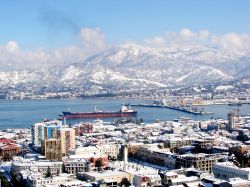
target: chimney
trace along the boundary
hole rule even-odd
[[[128,158],[128,153],[127,144],[125,144],[124,147],[124,152],[123,150],[124,158],[124,172],[128,171],[127,170]]]

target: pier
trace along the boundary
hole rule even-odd
[[[208,112],[196,110],[192,110],[191,108],[189,109],[184,107],[176,106],[168,105],[164,105],[148,104],[136,104],[130,103],[132,104],[127,104],[128,106],[139,107],[145,107],[160,108],[165,108],[174,110],[183,112],[197,115],[211,115],[214,113],[212,112]]]

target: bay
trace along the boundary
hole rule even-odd
[[[42,121],[45,119],[57,119],[62,111],[81,112],[87,112],[94,111],[95,105],[98,110],[109,111],[119,111],[121,103],[144,103],[148,101],[140,100],[124,100],[120,99],[100,98],[94,99],[80,99],[58,100],[0,100],[0,129],[15,128],[27,128],[36,122]],[[158,119],[162,121],[167,120],[171,120],[175,119],[179,117],[187,117],[196,120],[204,120],[212,118],[227,118],[227,114],[230,112],[236,112],[238,106],[218,105],[211,105],[207,106],[203,106],[205,111],[214,112],[214,115],[195,115],[169,109],[165,108],[150,108],[134,107],[133,109],[138,110],[138,118],[142,118],[146,122],[152,122]],[[250,114],[250,105],[243,105],[239,107],[241,115],[245,115]],[[74,120],[72,121],[68,121],[68,123],[72,124],[80,122],[79,120]],[[115,119],[104,119],[104,121],[112,121]],[[93,119],[88,119],[84,121],[93,121]]]

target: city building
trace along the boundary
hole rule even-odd
[[[229,162],[222,162],[214,164],[212,168],[214,176],[217,178],[219,178],[225,180],[229,180],[231,178],[239,178],[247,180],[250,180],[250,168],[240,168],[234,165],[233,163]]]
[[[97,160],[101,160],[102,161],[103,167],[107,167],[109,162],[108,157],[107,155],[102,153],[96,146],[90,146],[86,147],[81,147],[77,148],[74,150],[69,150],[69,154],[71,155],[80,156],[86,160],[90,162],[90,167],[92,168],[96,167],[96,162]]]
[[[21,157],[15,157],[13,161],[11,166],[12,170],[18,173],[22,171],[27,171],[38,172],[44,176],[45,176],[49,169],[52,176],[57,175],[62,173],[62,170],[63,162],[53,161],[36,161],[29,159],[25,159]]]
[[[62,151],[62,146],[61,141],[60,139],[50,138],[51,139],[42,140],[42,154],[46,155],[45,156],[46,160],[62,160],[62,157],[65,156],[65,152]]]
[[[157,186],[161,186],[161,179],[160,175],[156,174],[149,174],[143,175],[139,174],[135,174],[134,176],[133,174],[133,185],[135,186],[150,187]]]
[[[16,142],[10,139],[3,138],[1,139],[0,140],[0,157],[4,160],[9,160],[14,156],[22,152],[22,147],[19,145],[15,143]]]
[[[26,181],[27,187],[33,187],[50,186],[56,186],[58,187],[66,183],[76,181],[76,179],[72,175],[64,173],[57,176],[49,177],[45,178],[39,173],[32,173],[27,176],[27,180]]]
[[[171,138],[164,141],[164,147],[172,149],[178,148],[184,146],[188,146],[192,145],[193,141],[193,139],[189,138]]]
[[[59,126],[50,124],[50,125],[44,127],[44,138],[42,141],[42,152],[45,156],[47,160],[61,160],[63,156],[67,154],[69,150],[74,150],[75,148],[75,130],[72,128]]]
[[[214,144],[214,139],[197,139],[193,141],[192,146],[193,144],[196,148],[197,149],[199,150],[211,148]]]
[[[138,148],[144,145],[143,143],[136,143],[132,142],[134,143],[129,143],[127,144],[128,150],[128,155],[131,157],[136,157],[137,156],[137,152]]]
[[[33,124],[31,127],[32,140],[32,144],[36,146],[40,146],[41,145],[41,141],[45,139],[45,137],[48,138],[48,136],[52,136],[51,130],[47,128],[46,131],[47,133],[43,132],[45,131],[44,127],[49,126],[53,127],[53,126],[58,128],[62,125],[61,121],[55,120],[51,121],[45,121]]]
[[[90,163],[87,159],[86,161],[82,156],[73,155],[69,155],[71,156],[63,157],[64,169],[66,173],[71,174],[76,174],[78,172],[86,172],[90,171],[91,167],[90,169]]]
[[[41,142],[44,138],[44,129],[45,123],[36,123],[31,126],[32,138],[32,144],[36,146],[42,145],[41,144]]]
[[[58,134],[58,138],[60,139],[62,154],[67,154],[69,149],[72,150],[76,149],[75,148],[75,130],[72,128],[67,128],[66,127],[58,129],[57,134]]]
[[[212,165],[216,163],[219,160],[220,156],[218,155],[210,154],[206,154],[200,153],[198,154],[190,154],[178,155],[176,158],[176,168],[181,168],[181,167],[185,168],[189,168],[193,167],[200,170],[205,171],[211,172],[212,168]]]
[[[91,123],[82,123],[84,124],[77,125],[73,127],[75,130],[75,135],[77,136],[81,136],[85,134],[88,134],[93,132],[93,124]]]
[[[101,151],[101,153],[106,155],[111,159],[117,159],[119,154],[119,148],[117,144],[104,144],[106,145],[101,145],[96,147]]]
[[[102,172],[89,172],[77,173],[77,177],[79,180],[92,181],[102,181],[108,186],[113,187],[117,187],[122,181],[125,177],[128,181],[131,181],[132,179],[132,175],[126,172],[122,171],[115,171],[109,170],[105,170]]]
[[[160,149],[156,147],[147,146],[145,145],[146,146],[140,147],[138,148],[137,153],[137,159],[158,165],[163,166],[170,168],[175,168],[175,157],[173,153],[171,153],[169,149]]]
[[[43,140],[46,140],[52,138],[59,138],[59,135],[58,130],[62,127],[57,125],[58,124],[49,124],[45,126],[44,127],[44,136]]]

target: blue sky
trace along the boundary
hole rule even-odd
[[[44,48],[50,49],[67,46],[78,42],[78,35],[81,28],[99,28],[105,34],[106,40],[116,43],[129,40],[135,41],[139,41],[162,34],[166,32],[176,32],[183,28],[187,28],[195,32],[201,30],[207,30],[217,35],[231,32],[240,33],[250,33],[250,0],[173,0],[171,1],[163,0],[83,0],[63,1],[65,0],[42,0],[26,0],[20,1],[16,0],[0,0],[0,45],[6,43],[11,40],[16,41],[24,49]]]

